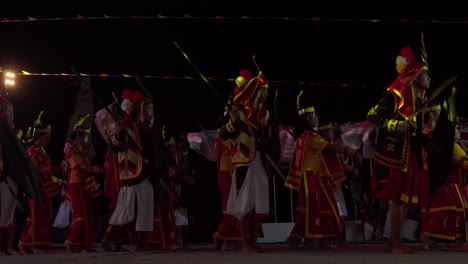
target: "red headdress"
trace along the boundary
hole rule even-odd
[[[427,65],[424,63],[416,60],[410,47],[406,46],[406,47],[402,48],[399,55],[396,60],[397,68],[398,73],[399,71],[401,81],[404,85],[408,85],[419,75],[422,70],[428,70]]]
[[[266,81],[262,78],[261,74],[255,78],[250,71],[246,69],[240,71],[240,76],[236,78],[236,87],[234,91],[234,101],[233,99],[234,104],[242,104],[247,105],[257,94],[258,88],[266,85]]]
[[[412,51],[410,47],[407,46],[401,49],[400,54],[396,59],[396,68],[399,74],[398,76],[391,85],[390,88],[398,90],[400,93],[404,93],[405,89],[409,85],[418,77],[422,70],[429,70],[426,64],[422,62],[416,60]]]
[[[140,91],[137,91],[133,92],[129,89],[126,89],[122,91],[121,95],[123,100],[121,106],[123,110],[127,113],[123,120],[124,123],[133,122],[138,121],[138,119],[141,115],[141,111],[143,111],[143,105],[148,102],[150,101],[150,99],[146,97],[144,97]]]
[[[121,104],[121,109],[127,113],[129,113],[133,107],[132,96],[132,92],[130,89],[126,89],[121,92],[121,96],[123,100]]]

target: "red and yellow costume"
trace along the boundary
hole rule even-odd
[[[223,140],[220,135],[220,130],[218,133],[215,144],[217,158],[218,184],[222,197],[221,206],[223,214],[223,218],[214,235],[218,238],[224,240],[229,240],[240,241],[241,239],[239,220],[226,212],[226,208],[230,192],[233,172],[235,168],[231,161],[231,157],[232,139]]]
[[[109,215],[112,215],[116,207],[117,203],[118,194],[120,187],[120,183],[118,175],[117,158],[117,153],[108,150],[104,167],[105,174],[104,181],[104,194],[109,204]],[[126,228],[122,226],[108,224],[101,243],[104,244],[109,244],[120,245],[124,243],[128,242],[128,237]]]
[[[163,206],[161,205],[161,201],[157,200],[155,204],[155,213],[153,219],[153,231],[148,234],[147,241],[149,243],[157,245],[164,249],[174,250],[177,246],[176,233],[175,212],[174,207],[175,203],[179,201],[181,196],[180,173],[179,165],[177,161],[180,154],[176,148],[175,139],[172,137],[163,144],[171,157],[170,158],[168,172],[167,185],[171,193],[168,196],[168,202]],[[163,139],[165,136],[163,130]]]
[[[416,62],[409,47],[404,47],[402,53],[408,62],[407,68],[401,71],[399,75],[386,91],[380,101],[367,113],[367,119],[379,127],[376,151],[374,155],[371,185],[372,195],[377,199],[386,202],[394,199],[398,199],[406,203],[418,203],[418,197],[416,179],[422,166],[422,151],[418,140],[421,136],[421,109],[424,103],[425,94],[423,89],[417,92],[412,86],[414,81],[425,67],[422,63]],[[409,128],[404,132],[399,132],[399,128],[407,122],[409,123]]]
[[[425,159],[424,169],[421,173],[420,178],[420,186],[421,218],[423,233],[426,237],[451,241],[466,241],[466,225],[468,204],[467,199],[463,190],[463,186],[466,182],[468,167],[467,154],[460,141],[454,141],[454,159],[460,159],[461,162],[453,162],[449,175],[443,186],[437,189],[429,202],[430,182],[427,169],[427,160],[426,162],[427,151],[424,152],[424,161]],[[426,137],[431,138],[432,131],[426,131]]]
[[[70,232],[64,243],[70,248],[89,249],[93,247],[95,242],[94,231],[94,220],[92,199],[101,194],[93,174],[98,172],[100,168],[96,166],[91,166],[88,159],[88,153],[83,150],[83,142],[77,142],[77,135],[72,143],[65,148],[65,155],[64,160],[69,171],[69,178],[66,193],[65,202],[72,203],[72,220]],[[75,127],[74,133],[83,133],[89,135],[89,130],[80,126],[87,116],[84,116]],[[91,168],[92,172],[84,169],[84,167]]]
[[[291,232],[290,237],[299,238],[341,238],[342,229],[341,222],[336,201],[334,195],[336,188],[344,179],[344,170],[341,162],[337,162],[337,153],[331,153],[325,157],[322,153],[329,143],[317,133],[306,129],[301,136],[296,140],[294,154],[287,177],[285,185],[290,188],[298,191],[295,226]]]
[[[38,176],[38,189],[41,200],[47,215],[44,214],[36,201],[28,197],[28,204],[30,209],[23,231],[20,236],[19,245],[24,246],[44,247],[52,244],[52,227],[51,223],[52,213],[52,198],[60,193],[57,183],[52,180],[53,168],[51,162],[47,153],[44,148],[33,145],[28,149],[28,153],[36,169]]]
[[[238,114],[238,119],[234,124],[231,118],[223,128],[232,137],[231,161],[234,166],[248,168],[246,172],[241,176],[236,170],[232,179],[231,190],[227,205],[227,212],[232,215],[240,219],[255,208],[255,216],[262,218],[268,217],[269,213],[269,204],[268,177],[264,168],[262,154],[259,148],[265,147],[264,145],[267,138],[266,130],[268,126],[269,118],[269,112],[259,98],[262,94],[261,89],[268,87],[265,81],[261,76],[255,77],[247,70],[241,70],[241,76],[236,79],[237,86],[234,91],[233,110]],[[237,179],[239,175],[246,179]]]

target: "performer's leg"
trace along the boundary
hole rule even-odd
[[[391,235],[390,242],[391,240],[392,253],[398,254],[402,254],[413,253],[409,248],[404,246],[401,239],[401,232],[403,223],[406,217],[407,208],[403,202],[399,201],[394,201],[392,206],[391,225]]]
[[[320,239],[316,238],[306,238],[304,242],[304,249],[311,250],[319,250],[320,248]]]
[[[2,230],[0,230],[0,255],[5,255],[5,252],[3,242],[5,238],[5,232]]]
[[[137,250],[137,239],[135,230],[133,225],[132,224],[128,224],[126,225],[127,229],[127,233],[129,238],[130,250],[132,252],[136,252]]]
[[[183,228],[183,246],[184,248],[188,248],[189,246],[188,247],[189,235],[189,227],[188,225],[184,225]]]
[[[257,217],[252,213],[252,218],[250,234],[251,234],[251,246],[261,252],[263,251],[261,247],[258,244],[258,240],[259,230],[261,230],[262,226],[261,228],[262,223],[261,218]]]
[[[6,231],[7,242],[6,249],[6,254],[9,255],[17,255],[19,254],[14,248],[15,228],[15,226],[13,223]]]
[[[248,212],[241,220],[241,229],[242,243],[243,243],[241,251],[244,252],[258,252],[257,248],[252,243],[253,239],[252,236],[254,235],[252,230],[254,225],[254,217],[252,213],[253,212]],[[257,233],[258,229],[256,229],[255,232],[255,236],[257,236]]]

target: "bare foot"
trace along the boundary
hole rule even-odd
[[[230,244],[228,240],[224,240],[222,244],[220,249],[218,250],[223,251],[234,251],[231,248]]]
[[[79,253],[80,251],[81,250],[77,247],[72,246],[68,245],[66,246],[67,252],[72,253]]]
[[[241,251],[243,253],[257,253],[262,251],[259,251],[259,248],[250,246],[242,246]]]
[[[219,238],[214,234],[212,236],[214,245],[217,250],[221,250],[223,242],[223,240]]]
[[[31,246],[31,250],[33,254],[46,254],[46,251],[43,250],[38,248],[32,247]]]
[[[115,251],[118,252],[123,251],[127,251],[129,250],[125,248],[120,244],[116,244],[115,247]]]
[[[102,243],[101,245],[104,251],[107,252],[112,252],[113,250],[110,244],[108,243]],[[117,249],[117,246],[116,247]]]
[[[20,253],[13,249],[7,249],[6,251],[6,255],[21,255]]]
[[[443,246],[447,249],[464,249],[464,244],[462,244],[458,242],[451,242],[447,243],[444,243]]]
[[[321,249],[323,246],[319,245],[321,244],[319,240],[317,239],[306,239],[305,244],[304,242],[303,248],[307,250],[313,250],[313,251]]]
[[[96,250],[92,248],[81,248],[80,251],[80,253],[87,253],[96,252]]]
[[[294,250],[299,250],[299,239],[294,237],[289,237],[287,240],[288,245],[289,249]]]
[[[431,238],[424,236],[422,240],[423,240],[424,248],[424,250],[429,251],[431,251],[434,247],[436,244]]]
[[[388,243],[386,247],[386,250],[391,251],[393,250],[393,244],[392,243]]]
[[[21,253],[25,255],[28,254],[32,254],[31,247],[23,245],[18,245],[18,247]]]
[[[392,253],[395,254],[410,254],[414,253],[411,249],[405,246],[401,245],[397,246],[394,246],[392,250]]]
[[[258,252],[263,253],[268,251],[264,249],[264,248],[257,244],[258,245],[253,246],[257,249]]]

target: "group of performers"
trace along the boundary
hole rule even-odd
[[[183,247],[187,246],[187,235],[185,229],[176,229],[175,212],[176,207],[181,207],[182,194],[181,189],[183,181],[193,181],[186,173],[191,173],[186,168],[187,150],[185,141],[180,148],[174,137],[160,131],[154,136],[154,122],[153,101],[138,91],[122,90],[121,112],[125,115],[121,120],[109,110],[104,129],[104,139],[107,144],[104,164],[98,165],[93,162],[91,123],[90,114],[82,116],[76,123],[65,144],[62,165],[53,166],[46,150],[47,145],[52,135],[52,127],[43,121],[44,110],[39,115],[34,123],[24,136],[15,129],[13,119],[13,106],[5,95],[0,95],[1,124],[0,173],[1,201],[0,222],[0,254],[12,255],[19,254],[45,254],[52,244],[53,199],[59,195],[62,187],[63,204],[67,204],[71,208],[68,215],[59,216],[67,221],[71,218],[71,222],[65,230],[66,236],[64,243],[68,251],[74,253],[95,251],[94,247],[97,239],[93,200],[103,194],[108,201],[110,216],[101,243],[104,250],[109,251],[129,250],[134,251],[150,249],[174,250],[178,246]],[[28,214],[18,242],[15,236],[17,207]],[[155,162],[156,155],[159,160],[158,167],[161,171],[156,175]],[[20,205],[23,193],[27,200],[27,206]],[[97,177],[104,175],[103,187],[98,182]],[[129,248],[121,247],[128,244]]]
[[[16,247],[24,254],[44,254],[52,243],[52,198],[60,194],[59,184],[65,182],[64,203],[71,205],[71,223],[64,242],[69,252],[92,252],[96,241],[93,208],[93,199],[103,194],[109,202],[110,217],[101,244],[105,250],[123,250],[122,245],[127,244],[132,252],[147,248],[174,249],[178,246],[186,246],[186,228],[176,228],[176,209],[180,206],[181,196],[180,183],[185,176],[180,164],[187,152],[177,147],[174,137],[168,136],[155,119],[152,99],[138,91],[126,89],[122,93],[122,119],[112,118],[105,125],[104,139],[107,144],[105,164],[93,165],[91,158],[91,135],[88,115],[83,116],[76,124],[65,145],[62,172],[66,178],[59,180],[53,176],[57,173],[45,149],[52,135],[52,128],[43,122],[41,113],[25,137],[15,137],[12,105],[3,94],[0,98],[0,145],[0,254],[17,254]],[[298,122],[291,132],[295,142],[291,161],[286,166],[272,159],[272,139],[270,113],[267,107],[269,85],[261,70],[255,76],[249,69],[243,69],[236,81],[232,99],[226,107],[223,121],[216,139],[218,185],[222,195],[221,200],[222,220],[213,235],[214,244],[219,251],[264,252],[258,243],[258,237],[263,236],[262,221],[270,215],[270,191],[271,173],[281,165],[286,171],[285,186],[297,192],[295,223],[287,240],[288,246],[294,250],[304,249],[319,250],[329,248],[329,240],[343,240],[344,217],[335,199],[348,175],[359,176],[359,170],[352,165],[360,165],[363,160],[361,151],[344,145],[331,118],[320,117],[314,105],[318,100],[311,91],[301,91],[297,97]],[[398,75],[374,107],[364,116],[379,128],[371,180],[371,198],[391,206],[391,225],[390,250],[394,253],[411,253],[410,249],[402,243],[401,230],[409,204],[418,205],[421,217],[421,235],[426,249],[430,250],[438,246],[459,246],[466,242],[468,203],[462,188],[466,183],[468,160],[466,151],[460,143],[460,128],[456,118],[455,105],[456,90],[453,77],[431,94],[429,71],[426,63],[416,60],[410,47],[404,47],[396,60]],[[27,196],[28,215],[18,243],[14,246],[15,212],[21,191]],[[100,174],[105,175],[103,188],[98,184],[96,178]],[[31,187],[27,193],[23,184],[25,180]],[[16,168],[20,163],[25,165],[20,169]]]
[[[421,223],[420,234],[426,251],[439,247],[462,247],[467,239],[467,222],[468,202],[463,188],[466,184],[468,168],[468,156],[460,140],[460,125],[457,121],[455,100],[456,94],[455,77],[449,78],[434,90],[430,90],[431,80],[426,62],[417,61],[410,46],[402,49],[396,60],[397,77],[385,91],[381,99],[367,113],[367,120],[378,128],[375,154],[372,160],[372,172],[370,193],[371,199],[391,207],[389,248],[392,253],[403,254],[412,252],[403,242],[401,237],[402,229],[409,207],[418,208]],[[213,236],[216,247],[220,250],[239,250],[243,252],[263,252],[257,243],[257,237],[262,235],[261,222],[269,214],[268,207],[269,174],[275,165],[270,162],[268,149],[271,133],[267,132],[269,112],[265,107],[268,85],[261,71],[257,77],[248,70],[242,70],[237,80],[232,103],[225,113],[225,121],[218,134],[217,144],[218,162],[218,181],[222,196],[223,219]],[[290,249],[308,249],[317,250],[330,248],[330,241],[344,239],[343,216],[337,203],[337,193],[348,176],[359,176],[359,170],[352,165],[359,165],[364,161],[360,150],[345,146],[329,118],[321,119],[313,104],[318,100],[313,94],[301,91],[297,99],[298,122],[291,133],[295,141],[293,154],[288,166],[285,186],[297,191],[295,223],[287,240]],[[370,206],[369,194],[364,193],[366,204]]]

